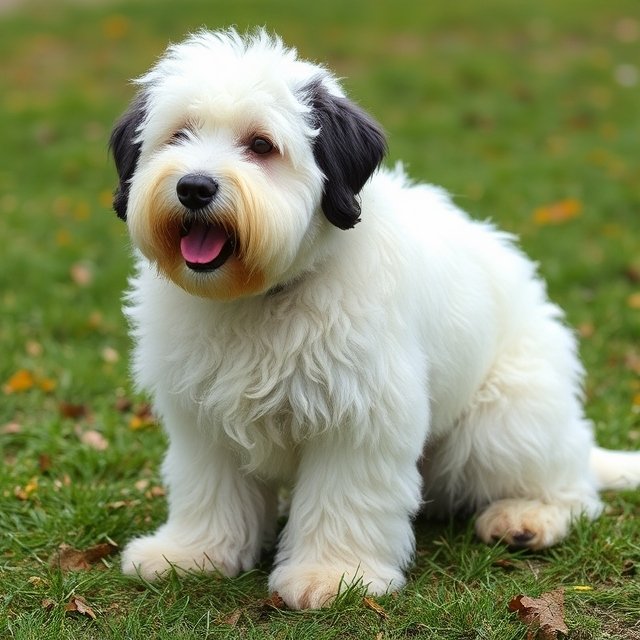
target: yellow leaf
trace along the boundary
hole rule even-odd
[[[582,213],[582,203],[578,200],[574,198],[570,198],[543,206],[535,210],[533,214],[533,219],[535,223],[539,225],[560,224],[577,217]]]
[[[38,385],[42,391],[47,392],[45,393],[50,393],[55,390],[57,384],[55,380],[48,378],[43,378],[38,381]]]
[[[138,430],[146,428],[155,424],[154,420],[152,418],[143,416],[142,417],[135,415],[131,417],[129,422],[129,426],[131,430]]]
[[[130,22],[124,15],[115,14],[105,19],[102,25],[103,32],[109,39],[116,40],[122,39],[127,33],[130,27]]]
[[[627,300],[627,303],[630,308],[640,310],[640,292],[637,292],[630,295]]]
[[[9,394],[23,392],[33,388],[35,381],[33,374],[25,369],[15,372],[4,386],[3,390],[5,394]]]
[[[24,501],[28,500],[31,495],[35,493],[38,487],[38,481],[37,477],[33,477],[24,487],[17,486],[14,490],[14,494],[19,500]]]
[[[593,591],[594,587],[587,585],[577,585],[573,587],[574,592],[575,591],[582,592],[586,592]]]

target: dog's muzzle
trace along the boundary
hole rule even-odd
[[[176,191],[179,201],[187,210],[182,227],[180,245],[181,252],[186,265],[192,270],[201,272],[212,271],[222,266],[232,254],[235,248],[235,240],[221,224],[207,220],[203,214],[204,210],[213,202],[218,191],[218,183],[211,177],[200,174],[187,174],[178,181]]]

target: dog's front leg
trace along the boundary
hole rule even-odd
[[[215,445],[197,428],[182,424],[178,426],[165,415],[165,421],[170,437],[170,445],[163,467],[164,477],[168,488],[169,516],[167,522],[153,534],[135,539],[128,544],[123,552],[122,565],[124,573],[139,574],[147,579],[154,579],[166,572],[173,566],[179,569],[210,572],[217,570],[230,576],[253,567],[258,559],[266,529],[273,529],[275,516],[275,501],[269,488],[241,472],[236,457],[228,450]]]
[[[370,594],[381,594],[401,588],[405,581],[403,570],[413,554],[414,544],[411,516],[420,506],[420,481],[416,463],[420,450],[420,443],[408,444],[406,438],[384,438],[379,442],[355,443],[337,433],[329,433],[316,438],[307,444],[303,452],[298,476],[292,499],[289,519],[281,538],[275,568],[270,577],[270,590],[279,593],[287,605],[295,609],[316,608],[330,604],[341,589],[350,584],[362,584]]]

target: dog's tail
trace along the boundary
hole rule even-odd
[[[599,489],[633,489],[640,486],[640,452],[633,452],[609,450],[597,446],[592,448],[590,459],[590,467],[596,478]]]

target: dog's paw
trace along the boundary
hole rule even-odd
[[[132,540],[123,550],[121,564],[123,573],[130,575],[138,575],[147,580],[154,580],[168,573],[172,568],[186,572],[201,572],[210,573],[218,571],[228,576],[236,576],[242,567],[236,553],[225,553],[221,550],[182,544],[178,540],[167,534],[160,531],[154,534]]]
[[[475,524],[476,533],[481,540],[489,544],[501,541],[512,547],[525,548],[536,550],[551,546],[566,537],[572,517],[570,506],[559,504],[547,504],[536,500],[514,499],[503,499],[490,504],[478,517]]]
[[[279,594],[287,606],[293,609],[315,609],[328,606],[333,602],[339,593],[352,585],[361,585],[366,592],[372,595],[380,595],[401,588],[405,582],[404,576],[397,570],[390,570],[377,575],[370,571],[364,571],[359,568],[352,572],[342,570],[331,566],[312,564],[301,564],[299,565],[282,565],[275,568],[270,577],[269,582],[270,590]]]

